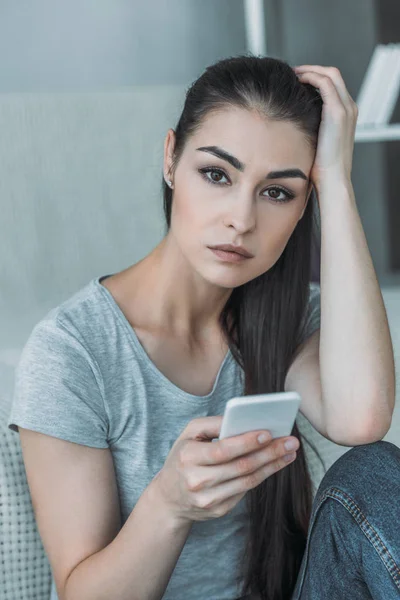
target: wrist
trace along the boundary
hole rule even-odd
[[[161,490],[159,483],[160,471],[153,479],[148,486],[145,491],[147,497],[146,499],[151,507],[152,513],[160,516],[164,524],[166,524],[169,528],[177,533],[182,532],[187,533],[191,528],[193,521],[186,519],[182,516],[176,513],[164,499]]]
[[[318,181],[312,182],[318,195],[322,194],[329,193],[333,190],[348,190],[353,189],[351,178],[347,176],[343,171],[327,171],[324,175],[319,178]]]

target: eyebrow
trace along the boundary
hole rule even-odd
[[[201,151],[208,152],[230,163],[234,167],[240,171],[244,171],[245,165],[238,159],[221,148],[217,146],[207,146],[195,149]],[[308,178],[303,171],[297,168],[292,168],[288,169],[271,171],[266,175],[265,179],[294,178],[301,178],[308,182]]]

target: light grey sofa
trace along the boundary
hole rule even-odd
[[[68,297],[95,276],[119,271],[146,255],[164,234],[161,191],[163,144],[168,127],[174,126],[184,99],[184,86],[150,86],[90,94],[7,94],[0,97],[0,350],[0,600],[48,600],[50,593],[50,568],[37,530],[26,480],[18,435],[5,427],[10,411],[14,380],[14,369],[23,346],[34,324],[49,310]],[[299,415],[298,422],[301,431],[315,444],[325,463],[326,469],[349,448],[336,445],[319,435],[305,418]],[[400,356],[400,288],[383,289],[395,348],[398,373]],[[315,490],[325,471],[310,448],[305,444]],[[383,438],[400,446],[400,413],[397,407],[390,432]]]

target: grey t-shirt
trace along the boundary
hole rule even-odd
[[[243,373],[229,350],[220,368],[212,390],[207,396],[197,396],[184,391],[172,383],[152,362],[128,321],[111,294],[100,282],[108,275],[95,278],[48,314],[35,325],[23,349],[16,371],[14,395],[8,426],[12,430],[18,432],[17,425],[76,443],[98,448],[111,448],[115,469],[123,525],[142,493],[162,466],[173,444],[191,419],[223,414],[227,400],[243,393]],[[194,523],[166,589],[163,600],[211,599],[234,600],[241,595],[240,568],[247,524],[246,495],[229,513],[219,518]],[[320,289],[318,284],[310,284],[310,297],[305,338],[317,329],[320,323]],[[51,600],[58,600],[53,578]]]

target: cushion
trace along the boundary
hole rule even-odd
[[[33,600],[48,600],[50,596],[51,574],[50,568],[35,521],[21,450],[19,435],[7,428],[7,422],[11,406],[12,393],[14,382],[14,366],[3,361],[0,364],[0,523],[0,587],[2,600]],[[7,353],[9,363],[14,363],[15,353]]]

